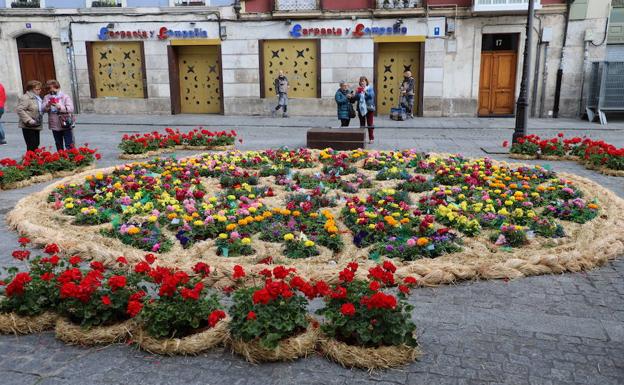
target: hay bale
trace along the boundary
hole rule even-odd
[[[535,155],[528,155],[522,154],[510,153],[508,156],[513,159],[526,160],[532,160],[537,159],[537,156]]]
[[[136,341],[139,346],[144,350],[154,354],[167,355],[196,355],[204,351],[224,343],[229,337],[229,326],[230,318],[227,317],[216,324],[214,328],[209,328],[182,338],[174,338],[160,339],[151,337],[143,328],[139,329]]]
[[[59,318],[56,323],[55,330],[56,338],[68,344],[73,345],[91,346],[96,345],[105,345],[123,341],[132,334],[135,324],[134,320],[128,320],[121,323],[105,326],[98,326],[89,328],[85,328],[75,324],[65,318]]]
[[[404,344],[397,346],[384,346],[376,348],[371,348],[349,345],[331,338],[322,338],[320,341],[320,347],[325,356],[345,367],[356,367],[370,370],[379,369],[387,369],[405,365],[418,359],[422,354],[418,347],[412,347]]]
[[[306,356],[315,351],[320,334],[320,329],[317,323],[310,320],[309,325],[305,332],[281,341],[275,349],[268,349],[261,345],[259,341],[246,342],[239,339],[232,339],[230,343],[232,350],[245,358],[249,362],[254,363],[276,361],[291,361]]]
[[[45,312],[36,316],[20,316],[12,312],[10,313],[0,313],[0,334],[26,334],[42,332],[53,328],[57,319],[57,314],[50,312]]]

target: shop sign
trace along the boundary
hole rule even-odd
[[[295,24],[289,32],[290,36],[294,38],[309,37],[319,37],[340,36],[357,38],[384,35],[403,35],[407,34],[407,27],[398,26],[390,27],[366,27],[364,24],[360,23],[353,27],[344,28],[338,27],[313,27],[305,28],[300,24]]]
[[[203,38],[208,38],[208,32],[200,28],[195,28],[192,30],[172,30],[164,26],[157,30],[114,30],[107,27],[102,27],[99,32],[98,36],[99,40],[124,39],[152,39],[156,38],[159,40],[166,40],[170,38],[182,39]]]

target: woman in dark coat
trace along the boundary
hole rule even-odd
[[[353,92],[349,90],[349,85],[345,81],[341,81],[340,86],[335,95],[335,100],[337,104],[337,114],[338,118],[341,122],[341,127],[345,127],[349,126],[350,121],[352,117],[351,111],[354,111],[352,105],[357,99],[353,96]]]

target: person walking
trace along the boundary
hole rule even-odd
[[[279,109],[283,107],[283,113],[282,117],[287,119],[288,115],[287,113],[288,103],[288,90],[289,86],[287,77],[284,75],[283,70],[279,70],[279,75],[274,81],[274,88],[276,93],[278,97],[278,104],[272,112],[272,116],[275,117]]]
[[[352,91],[349,90],[349,84],[345,81],[340,81],[340,86],[335,95],[335,100],[337,104],[337,114],[338,118],[341,122],[341,127],[348,127],[351,119],[355,117],[355,112],[352,105],[356,100]]]
[[[48,114],[48,124],[53,133],[55,143],[57,151],[70,149],[74,146],[73,127],[73,117],[74,107],[71,98],[60,90],[60,84],[57,80],[53,79],[46,82],[46,87],[50,90],[43,100],[44,109]]]
[[[408,117],[413,118],[413,106],[415,94],[415,80],[412,75],[410,70],[404,71],[404,77],[403,82],[400,88],[403,101],[403,105],[406,110]]]
[[[0,83],[0,145],[2,145],[7,144],[7,143],[5,139],[5,133],[3,125],[1,119],[4,113],[4,108],[6,100],[6,95],[5,90],[2,83]]]
[[[356,93],[357,105],[357,110],[360,124],[360,128],[368,127],[368,131],[369,143],[373,143],[374,139],[374,124],[375,102],[375,95],[373,87],[365,76],[361,76],[359,79],[359,86]]]
[[[40,141],[40,132],[42,129],[42,122],[43,102],[40,96],[42,89],[42,83],[36,80],[27,81],[26,88],[26,92],[19,98],[17,106],[15,110],[19,120],[18,125],[22,130],[27,149],[27,151],[34,151],[39,147]]]

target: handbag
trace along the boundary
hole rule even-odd
[[[40,113],[37,117],[33,119],[35,122],[35,124],[31,124],[28,122],[24,122],[24,126],[28,127],[29,128],[33,128],[40,127],[42,124],[43,117]]]
[[[356,113],[354,108],[352,104],[350,103],[348,104],[349,114],[349,118],[351,118],[351,119],[356,117]]]
[[[375,112],[375,106],[369,105],[367,105],[367,111],[370,112]]]
[[[66,113],[64,114],[59,114],[60,124],[61,122],[61,127],[64,129],[73,129],[75,126],[75,119],[73,114],[71,113]]]

